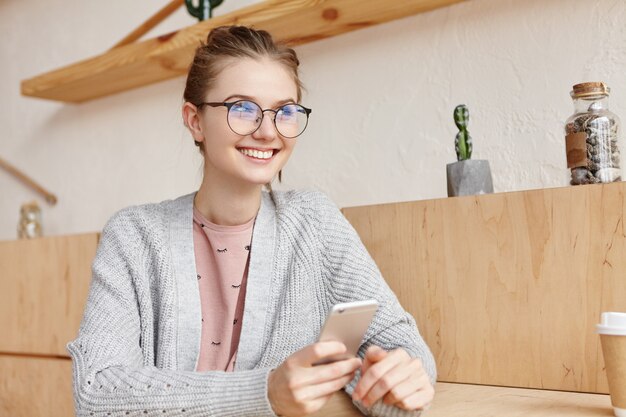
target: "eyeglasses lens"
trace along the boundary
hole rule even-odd
[[[275,124],[278,131],[283,137],[292,138],[298,136],[304,131],[307,125],[308,119],[305,109],[301,106],[294,104],[287,104],[279,109],[275,117]]]
[[[228,113],[228,121],[229,125],[234,132],[241,135],[247,135],[255,131],[261,122],[262,116],[261,109],[255,103],[247,101],[238,101],[232,105]]]
[[[262,109],[255,103],[250,101],[238,101],[232,105],[228,113],[228,122],[231,129],[236,133],[242,135],[247,135],[252,133],[257,130],[262,121],[263,115]],[[286,138],[293,138],[299,136],[306,128],[308,121],[308,117],[305,110],[302,106],[295,104],[288,104],[279,108],[276,112],[274,122],[279,133]]]

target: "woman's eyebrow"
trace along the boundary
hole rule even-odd
[[[224,101],[226,102],[233,98],[238,98],[256,102],[257,100],[256,98],[249,96],[241,94],[234,94],[227,97]],[[281,100],[275,103],[274,103],[273,107],[281,106],[281,105],[289,103],[298,103],[293,98],[289,98],[287,99]]]

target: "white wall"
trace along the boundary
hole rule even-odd
[[[469,129],[474,141],[474,159],[489,159],[497,192],[567,185],[562,128],[564,120],[573,112],[569,91],[574,83],[602,79],[612,88],[611,109],[619,115],[626,115],[626,2],[620,0],[472,0],[464,3],[298,47],[304,81],[309,91],[303,102],[314,109],[311,122],[284,173],[283,188],[316,188],[325,191],[341,206],[446,197],[445,165],[455,160],[452,110],[458,103],[468,104],[471,115]],[[0,2],[0,156],[26,171],[57,195],[60,202],[52,208],[6,173],[0,170],[0,239],[15,239],[20,205],[35,198],[42,205],[46,235],[99,231],[108,217],[119,208],[132,204],[163,200],[196,190],[201,178],[201,160],[179,117],[184,77],[78,105],[22,97],[19,93],[20,80],[103,52],[168,1],[149,0],[90,2],[75,0],[8,0]],[[152,32],[151,37],[195,22],[182,10]],[[256,1],[227,0],[218,14]]]

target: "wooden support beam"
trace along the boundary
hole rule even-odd
[[[270,0],[221,16],[203,21],[176,32],[138,43],[125,45],[84,61],[22,81],[21,88],[22,95],[78,103],[161,81],[185,74],[196,48],[212,28],[223,25],[241,24],[269,31],[277,40],[286,42],[294,46],[326,38],[457,3],[466,0],[395,0],[391,3],[378,0]]]
[[[132,43],[142,37],[142,36],[161,22],[184,4],[184,0],[172,0],[165,6],[155,14],[115,45],[114,45],[112,49]]]
[[[55,205],[57,202],[57,197],[52,193],[47,190],[31,178],[21,171],[7,162],[0,158],[0,167],[15,177],[30,188],[34,190],[42,196],[44,197],[47,202],[51,205]]]

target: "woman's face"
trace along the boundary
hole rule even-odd
[[[222,106],[218,107],[202,106],[198,112],[198,136],[194,134],[195,139],[204,142],[205,174],[209,179],[218,177],[234,186],[250,184],[262,185],[270,182],[284,166],[291,155],[296,139],[284,138],[277,132],[273,122],[274,112],[265,112],[260,127],[253,133],[243,136],[232,131],[227,121],[228,108]],[[263,109],[275,109],[288,102],[297,103],[297,87],[288,70],[281,64],[266,58],[260,59],[242,58],[231,61],[219,74],[213,87],[206,93],[205,102],[232,102],[243,99],[255,102]]]

